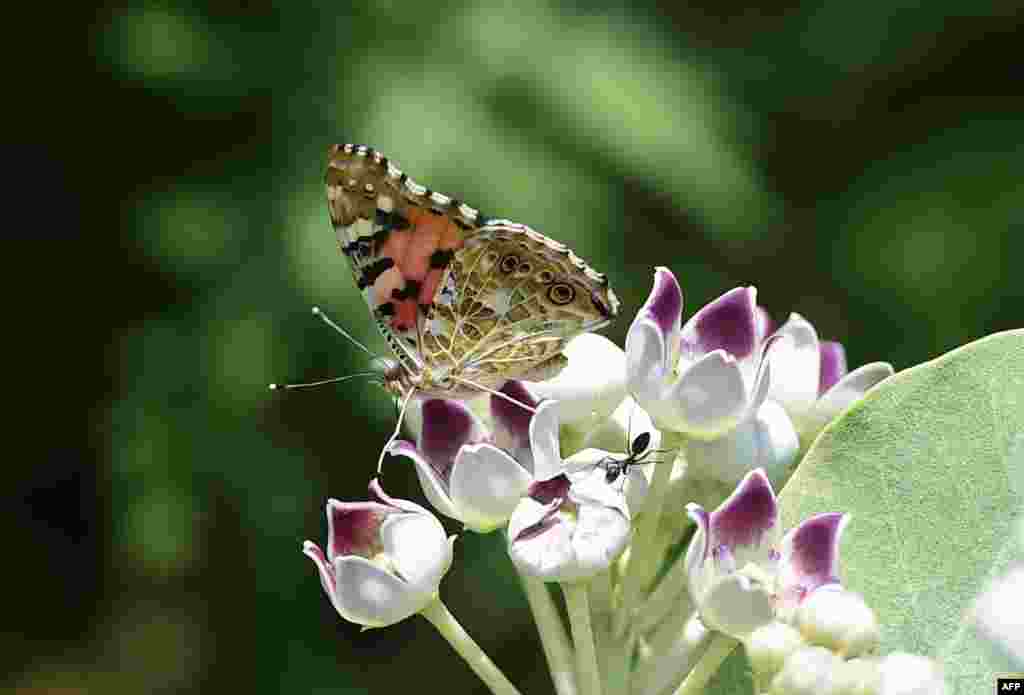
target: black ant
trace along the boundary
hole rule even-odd
[[[616,459],[611,456],[606,456],[594,465],[601,468],[605,471],[605,480],[607,484],[614,484],[621,476],[628,476],[632,466],[648,463],[659,463],[664,461],[653,460],[649,461],[645,460],[652,454],[669,453],[665,450],[657,450],[649,449],[651,438],[651,432],[641,432],[629,443],[629,432],[627,431],[624,446],[626,458],[622,459]],[[629,427],[631,428],[632,414],[631,411]]]

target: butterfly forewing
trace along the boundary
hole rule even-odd
[[[365,146],[343,145],[330,149],[326,180],[329,209],[341,250],[380,330],[399,359],[413,374],[434,373],[455,374],[489,388],[496,388],[509,378],[547,378],[564,366],[561,350],[570,338],[605,325],[616,315],[619,303],[606,280],[562,244],[521,225],[504,220],[485,220],[479,211],[414,183],[381,153]]]

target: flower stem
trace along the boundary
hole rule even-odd
[[[521,574],[521,579],[538,631],[557,695],[577,695],[577,690],[573,662],[573,652],[561,618],[545,584],[541,581]]]
[[[722,633],[716,633],[710,644],[693,669],[686,677],[676,690],[674,695],[693,695],[704,692],[705,685],[718,670],[722,663],[740,642]]]
[[[439,598],[435,598],[419,613],[430,622],[477,675],[488,687],[494,695],[519,695],[519,692],[497,667],[480,647],[465,631]]]
[[[628,567],[624,578],[623,599],[616,617],[615,634],[621,637],[626,631],[632,619],[634,611],[646,586],[653,578],[657,568],[657,557],[653,557],[658,524],[664,504],[673,466],[667,465],[654,466],[654,474],[642,512],[639,516],[631,547]],[[680,447],[679,456],[683,455]]]
[[[567,605],[576,657],[576,672],[581,695],[601,695],[601,676],[597,663],[595,644],[591,623],[587,584],[583,582],[566,582],[561,584]]]

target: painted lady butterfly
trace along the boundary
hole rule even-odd
[[[619,304],[604,275],[593,270],[564,245],[521,224],[485,217],[480,211],[417,184],[379,152],[365,146],[347,144],[330,147],[326,177],[328,207],[340,248],[379,328],[399,361],[385,370],[386,387],[400,395],[457,398],[500,388],[507,379],[543,380],[557,374],[566,363],[561,350],[572,337],[607,325],[617,315]]]

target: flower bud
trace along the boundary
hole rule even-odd
[[[843,662],[834,675],[838,690],[838,694],[845,695],[878,695],[879,691],[881,676],[878,659],[858,659]]]
[[[758,628],[743,640],[747,656],[758,682],[769,682],[782,668],[786,660],[793,652],[807,645],[797,630],[791,626],[780,622],[772,622]]]
[[[945,687],[942,670],[938,663],[925,657],[904,653],[893,653],[881,659],[879,665],[882,680],[877,695],[944,695]]]
[[[769,690],[769,695],[841,695],[834,673],[843,665],[842,659],[824,647],[804,647],[791,654],[776,677],[772,680]]]
[[[795,617],[796,625],[808,643],[828,648],[845,658],[864,656],[878,647],[880,636],[879,627],[875,614],[859,594],[845,589],[840,584],[829,584],[816,589],[800,604]]]

